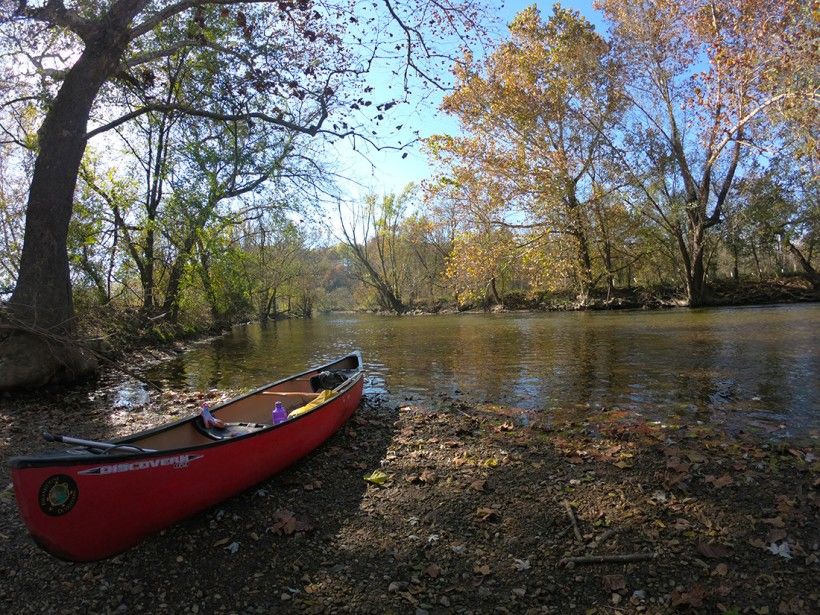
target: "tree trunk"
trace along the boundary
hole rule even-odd
[[[820,286],[820,275],[802,253],[792,242],[787,240],[786,243],[788,249],[795,258],[800,266],[801,267],[803,276],[810,282],[816,291]]]
[[[490,281],[490,288],[492,296],[495,301],[497,305],[503,306],[503,301],[497,289],[496,278],[493,276]]]
[[[612,256],[612,246],[610,241],[606,239],[604,246],[604,263],[607,273],[607,301],[611,300],[615,292],[615,281],[614,268]]]
[[[578,230],[574,233],[578,246],[578,282],[579,286],[578,299],[582,305],[586,305],[589,301],[589,297],[592,286],[592,266],[587,237],[583,230]]]
[[[213,325],[218,327],[223,325],[226,320],[221,313],[217,296],[210,276],[209,257],[201,243],[198,247],[200,258],[200,276],[205,294],[209,304],[211,315]]]
[[[140,271],[141,276],[142,296],[142,311],[144,316],[149,316],[153,315],[155,303],[154,296],[154,273],[155,261],[154,252],[155,234],[152,228],[146,234],[142,261],[144,264]],[[154,223],[149,217],[149,224]]]
[[[266,309],[266,316],[272,317],[274,321],[278,318],[277,293],[277,289],[273,289],[269,300]]]
[[[687,290],[687,299],[689,307],[700,307],[708,304],[707,295],[707,289],[705,279],[704,246],[696,237],[690,256],[691,264],[686,280]]]
[[[167,320],[172,324],[176,324],[179,316],[179,305],[180,293],[182,289],[182,280],[186,265],[190,256],[196,240],[195,227],[190,229],[177,256],[172,265],[162,309],[167,315]]]
[[[751,243],[751,248],[753,256],[755,263],[758,281],[762,282],[763,278],[763,274],[757,250],[753,240]]]
[[[71,381],[96,369],[96,361],[72,341],[75,329],[73,304],[67,250],[67,236],[78,172],[86,144],[87,123],[93,102],[101,86],[116,69],[127,41],[124,34],[101,29],[101,35],[109,39],[90,41],[83,53],[67,74],[39,132],[39,151],[34,167],[27,206],[24,241],[17,283],[9,304],[11,331],[0,343],[0,389],[42,385],[54,381]]]
[[[684,265],[684,277],[687,299],[687,306],[692,307],[700,307],[708,304],[708,296],[705,278],[706,274],[704,258],[705,254],[705,245],[703,239],[704,229],[702,225],[691,229],[691,242],[688,246],[682,230],[679,226],[674,233]]]
[[[735,242],[732,246],[733,263],[732,272],[732,276],[735,286],[739,285],[739,248]]]

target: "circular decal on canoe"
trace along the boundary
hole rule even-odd
[[[39,505],[43,512],[51,516],[58,516],[66,514],[73,508],[77,501],[79,492],[75,481],[68,475],[61,474],[52,476],[44,481],[39,491]]]

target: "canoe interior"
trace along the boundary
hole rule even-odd
[[[315,390],[310,380],[324,370],[343,374],[348,379],[337,388],[342,390],[349,386],[352,380],[361,370],[361,361],[358,354],[353,354],[338,361],[263,387],[249,394],[209,408],[214,416],[228,423],[255,423],[272,425],[272,410],[276,401],[280,401],[289,412],[306,404],[318,396],[320,390]],[[164,428],[143,434],[139,434],[117,441],[136,445],[143,448],[165,451],[214,443],[213,439],[202,433],[197,427],[195,422],[199,418],[191,418]]]

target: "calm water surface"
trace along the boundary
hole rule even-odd
[[[674,417],[741,424],[749,421],[782,426],[785,433],[808,433],[820,427],[820,305],[806,305],[647,312],[502,314],[467,314],[414,317],[390,317],[366,315],[338,315],[239,327],[224,337],[199,346],[175,360],[155,368],[149,376],[173,386],[197,389],[254,387],[340,355],[355,347],[363,351],[368,375],[366,393],[390,392],[394,396],[434,402],[444,394],[514,406],[526,411],[548,412],[557,408],[626,408],[662,421]]]

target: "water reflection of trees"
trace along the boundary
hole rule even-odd
[[[817,403],[817,350],[811,332],[811,313],[801,315],[782,310],[721,310],[640,314],[553,314],[457,315],[429,317],[384,317],[360,315],[271,323],[236,328],[232,333],[162,366],[158,378],[194,388],[248,388],[337,356],[355,347],[363,351],[367,368],[393,393],[399,396],[404,392],[433,400],[462,391],[467,401],[486,401],[518,406],[530,410],[547,410],[552,407],[626,407],[662,418],[674,413],[703,420],[714,419],[714,413],[738,410],[777,413],[806,412]]]

